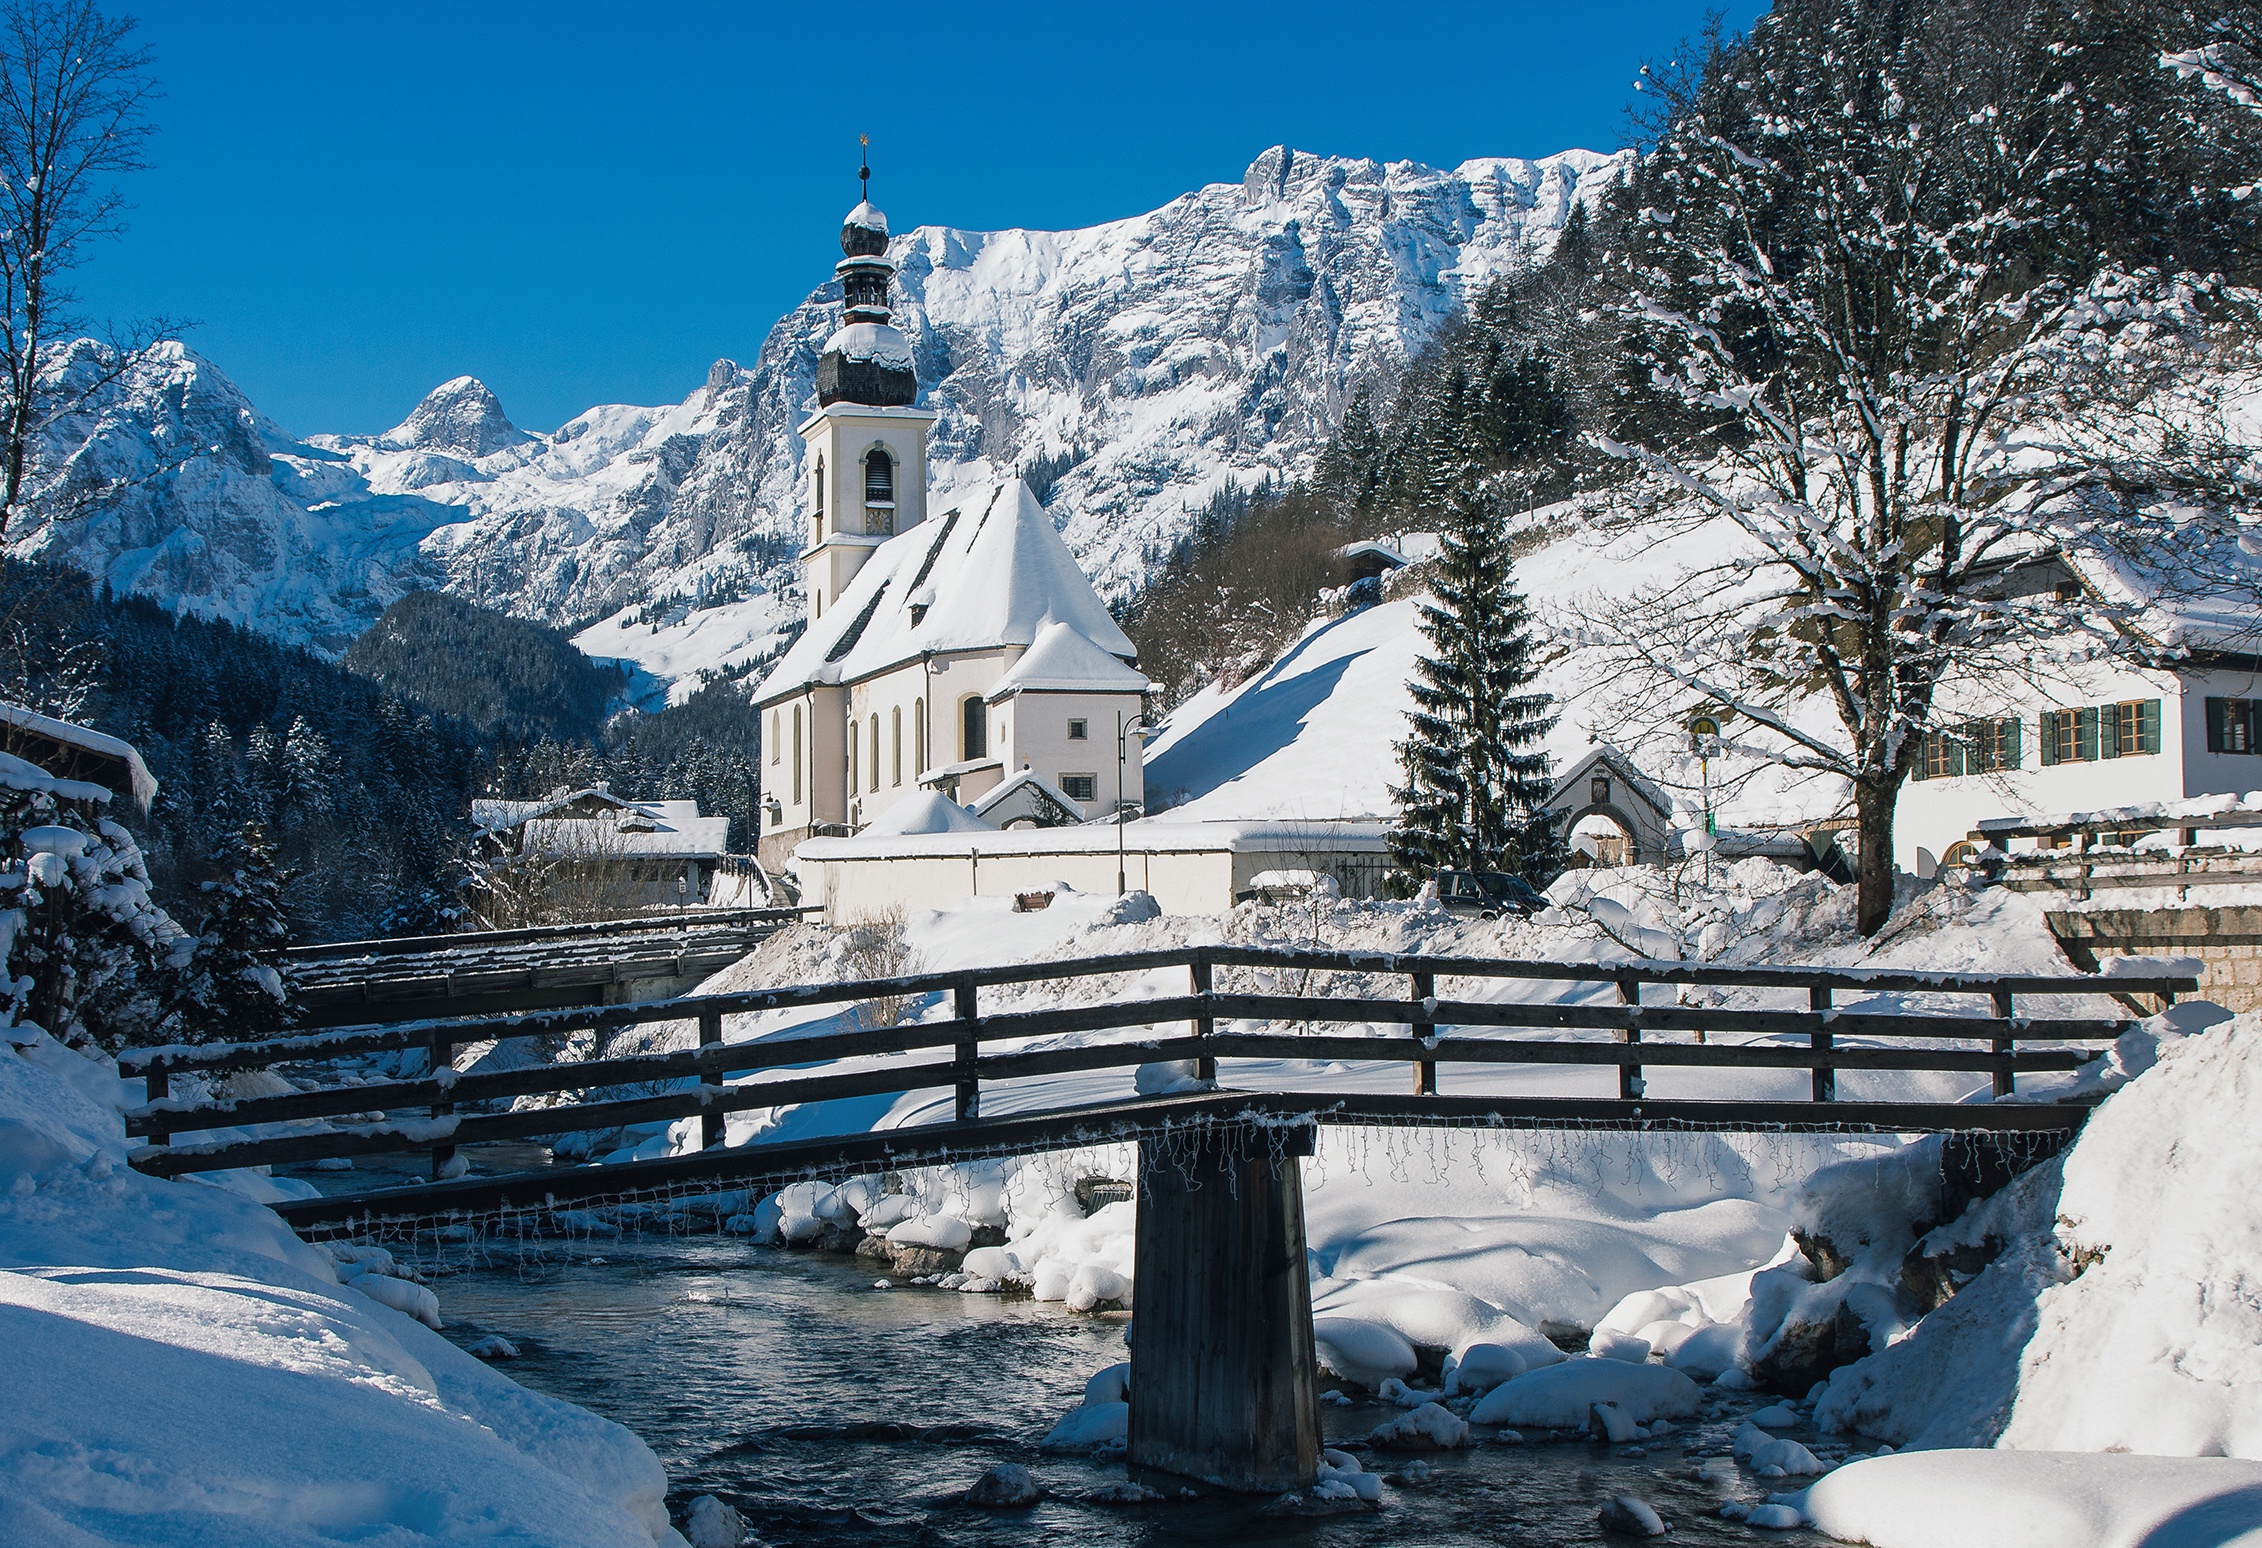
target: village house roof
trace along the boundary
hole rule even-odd
[[[754,695],[761,706],[814,686],[853,683],[927,655],[1031,646],[1050,625],[1063,622],[1100,651],[1127,662],[1137,654],[1064,545],[1048,514],[1019,478],[996,484],[984,497],[907,530],[878,547],[840,596],[773,668]]]
[[[58,780],[94,784],[113,794],[123,793],[145,812],[157,794],[158,784],[137,751],[125,741],[85,727],[46,716],[18,704],[0,700],[0,748]],[[73,793],[69,799],[85,799]]]
[[[628,801],[599,786],[557,794],[539,801],[478,800],[473,803],[473,823],[486,835],[522,829],[521,849],[531,852],[602,858],[718,858],[727,853],[728,816],[701,816],[696,800]]]

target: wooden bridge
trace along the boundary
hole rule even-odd
[[[291,948],[285,955],[283,971],[306,1024],[321,1027],[651,1000],[682,993],[745,955],[775,930],[815,910],[772,908],[744,910],[710,910],[573,925],[331,943]]]
[[[565,1010],[357,1026],[254,1044],[136,1050],[120,1057],[121,1075],[147,1080],[147,1102],[127,1115],[135,1168],[159,1176],[405,1151],[432,1155],[432,1183],[286,1203],[278,1211],[306,1235],[356,1234],[491,1214],[540,1225],[571,1205],[704,1190],[754,1189],[988,1156],[1168,1137],[1141,1150],[1130,1457],[1136,1468],[1238,1488],[1275,1489],[1312,1479],[1319,1440],[1299,1173],[1317,1124],[1460,1124],[1638,1129],[1972,1131],[2066,1137],[2082,1123],[2087,1105],[2013,1100],[2019,1075],[2077,1070],[2138,1023],[2122,1003],[2142,994],[2168,1004],[2197,983],[2172,971],[2073,976],[1997,976],[1644,962],[1589,964],[1205,945],[1157,952]],[[698,1117],[701,1149],[663,1159],[484,1176],[451,1176],[458,1146]],[[724,1145],[727,1114],[855,1097],[949,1090],[950,1120],[787,1144]],[[688,1046],[672,1051],[529,1067],[456,1070],[459,1052],[502,1040],[680,1022]],[[1021,1080],[1184,1060],[1199,1090],[985,1115],[985,1097],[1010,1105]],[[1994,1100],[1953,1102],[1840,1097],[1839,1072],[1987,1075]],[[1408,1090],[1266,1088],[1246,1060],[1406,1065]],[[857,1025],[724,1042],[728,1016],[858,1007]],[[172,1081],[250,1069],[292,1071],[302,1089],[269,1097],[173,1096]],[[1684,1071],[1807,1075],[1805,1095],[1672,1093]],[[1611,1070],[1616,1090],[1572,1097],[1518,1092],[1535,1066]],[[982,991],[1099,980],[1077,1004],[984,1012]],[[315,1078],[340,1061],[398,1054],[411,1073],[360,1083]],[[1441,996],[1506,981],[1563,986],[1572,997],[1524,1001]],[[1183,970],[1187,993],[1137,997],[1121,981]],[[2035,997],[2080,997],[2098,1015],[2020,1014]],[[1840,1006],[1839,996],[1920,996],[1927,1008]],[[1778,1007],[1681,1003],[1720,994],[1789,1000]],[[899,1021],[893,1007],[931,1008],[947,996],[947,1017]],[[267,1128],[195,1143],[183,1135]]]

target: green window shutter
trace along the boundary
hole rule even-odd
[[[1947,770],[1951,775],[1960,777],[1971,771],[1972,754],[1968,736],[1969,726],[1958,724],[1950,735],[1946,765]]]
[[[2262,741],[2258,741],[2258,736],[2262,736],[2262,701],[2246,700],[2241,705],[2248,722],[2245,750],[2250,753],[2262,752]]]
[[[2115,703],[2100,706],[2092,712],[2096,719],[2095,749],[2089,756],[2108,759],[2118,757],[2120,740],[2119,705]]]
[[[2141,752],[2148,754],[2157,754],[2161,751],[2162,709],[2162,700],[2155,698],[2142,702],[2140,707],[2139,744]]]
[[[2039,763],[2045,767],[2055,766],[2058,762],[2059,736],[2061,712],[2045,711],[2040,714],[2038,723],[2039,749]]]
[[[2004,720],[2004,760],[2006,768],[2014,770],[2022,767],[2022,718],[2011,717]]]
[[[2229,702],[2222,698],[2210,697],[2205,700],[2206,744],[2207,750],[2212,753],[2222,753],[2228,750],[2227,726]]]
[[[2099,757],[2100,714],[2098,707],[2085,707],[2075,711],[2076,757],[2078,761],[2096,761]]]
[[[1919,737],[1917,755],[1910,775],[1911,781],[1922,781],[1929,777],[1930,758],[1934,737],[1933,733],[1925,733]]]

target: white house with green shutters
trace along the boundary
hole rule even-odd
[[[2180,652],[2172,665],[2150,668],[2101,662],[2037,674],[2016,690],[1965,698],[1925,743],[1919,774],[1903,789],[1895,821],[1896,863],[1922,876],[1963,856],[1970,832],[1984,818],[2065,814],[2262,789],[2262,657],[2256,656],[2251,613],[2220,616],[2182,610],[2152,615],[2147,640],[2165,658]]]

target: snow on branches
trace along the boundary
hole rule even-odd
[[[1710,559],[1591,620],[1625,677],[1738,711],[1747,736],[1782,762],[1846,778],[1861,830],[1862,925],[1876,929],[1890,904],[1892,812],[1944,684],[2030,670],[2039,661],[2159,647],[2135,625],[2158,598],[2065,585],[2088,562],[2150,573],[2155,586],[2262,600],[2236,542],[2262,501],[2262,470],[2236,428],[2240,392],[2252,384],[2253,291],[2183,265],[2156,232],[2122,225],[2144,179],[2126,127],[2153,99],[2124,91],[2111,38],[2049,39],[2037,27],[2041,11],[1946,0],[1886,13],[1835,0],[1790,0],[1697,72],[1658,84],[1667,105],[1635,198],[1662,213],[1626,223],[1616,310],[1657,412],[1636,431],[1595,443],[1637,469],[1648,520],[1674,530],[1717,529]],[[1677,737],[1677,715],[1651,721]]]

